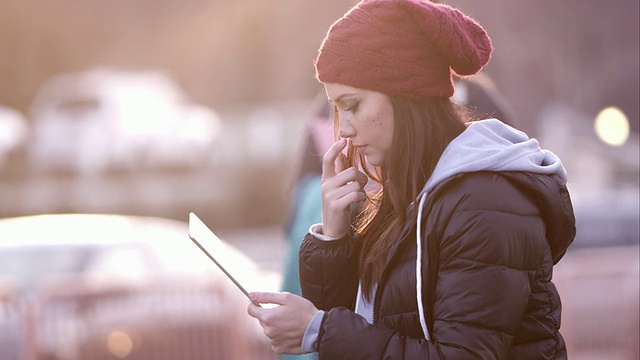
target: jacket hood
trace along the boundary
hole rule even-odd
[[[555,263],[563,256],[575,235],[575,220],[570,198],[566,187],[567,173],[560,160],[555,154],[548,150],[541,149],[537,140],[529,137],[523,132],[513,128],[496,119],[488,119],[471,123],[466,130],[452,141],[444,151],[431,177],[424,186],[421,195],[423,196],[445,180],[463,173],[483,171],[501,172],[526,193],[530,193],[537,203],[547,226],[547,236]]]
[[[488,119],[471,123],[463,133],[451,141],[443,153],[432,175],[425,185],[423,191],[430,191],[441,182],[450,177],[461,173],[483,171],[494,171],[498,172],[517,171],[548,175],[554,178],[558,183],[565,185],[567,181],[567,173],[559,158],[550,151],[541,149],[537,140],[529,137],[523,132],[511,127],[496,119]]]
[[[550,246],[554,264],[560,260],[575,237],[575,220],[571,203],[566,186],[567,178],[566,171],[558,157],[550,151],[541,149],[536,139],[529,138],[526,134],[507,125],[496,119],[489,119],[471,123],[460,135],[450,142],[440,158],[432,174],[418,197],[418,219],[422,219],[422,213],[427,195],[440,184],[453,177],[465,173],[485,171],[501,172],[526,193],[533,194],[532,198],[537,202],[547,227],[547,240]],[[420,323],[425,339],[430,340],[430,333],[425,320],[422,296],[422,221],[416,221],[416,294]]]

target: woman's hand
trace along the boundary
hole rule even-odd
[[[280,305],[272,308],[262,308],[250,302],[247,310],[249,315],[259,320],[265,334],[269,339],[273,349],[276,353],[291,354],[301,354],[301,344],[304,333],[309,323],[313,317],[318,311],[312,303],[304,298],[287,292],[273,293],[251,292],[250,297],[254,303],[273,304]]]
[[[351,225],[351,220],[349,212],[351,204],[363,201],[366,198],[364,188],[368,180],[367,176],[364,173],[353,167],[348,167],[346,156],[341,152],[347,144],[347,139],[342,139],[333,145],[326,153],[323,158],[322,175],[322,205],[323,209],[322,220],[322,234],[335,238],[340,238],[348,233]]]

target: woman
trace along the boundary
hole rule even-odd
[[[566,359],[565,345],[560,332],[560,298],[551,280],[553,265],[558,262],[575,236],[575,223],[563,165],[553,153],[540,149],[537,141],[493,118],[472,123],[447,99],[453,94],[452,73],[463,76],[475,74],[488,62],[493,45],[481,25],[451,7],[420,0],[363,0],[330,27],[315,63],[318,80],[324,84],[329,100],[335,105],[340,139],[324,155],[322,174],[323,223],[310,227],[299,252],[301,285],[304,298],[289,293],[252,293],[253,301],[281,305],[265,309],[249,304],[248,313],[259,320],[277,353],[318,353],[320,359]],[[371,179],[381,186],[376,194],[367,194],[364,185]],[[349,209],[359,203],[363,210],[352,220]],[[359,171],[372,167],[378,171]]]

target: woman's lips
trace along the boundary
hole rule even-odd
[[[364,155],[365,151],[367,148],[367,146],[366,145],[362,145],[356,146],[354,144],[354,146],[359,154]]]

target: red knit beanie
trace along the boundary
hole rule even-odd
[[[461,76],[474,75],[488,62],[492,51],[491,41],[484,29],[476,21],[447,5],[435,4],[425,0],[363,0],[331,26],[321,46],[315,63],[317,80],[324,83],[337,83],[415,100],[431,97],[449,97],[453,95],[452,71]]]

